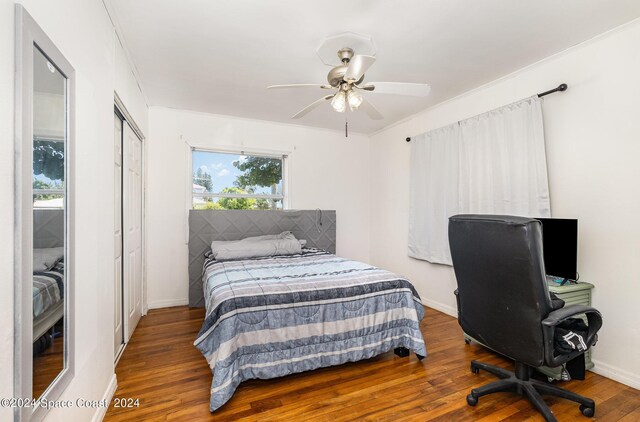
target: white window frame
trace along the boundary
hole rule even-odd
[[[282,210],[289,209],[288,180],[288,170],[290,157],[288,152],[265,151],[247,150],[239,150],[236,148],[215,148],[215,149],[191,146],[189,157],[189,193],[189,209],[193,209],[193,198],[200,197],[231,198],[241,198],[264,199],[282,200]],[[279,159],[282,159],[282,194],[278,195],[264,194],[236,194],[211,192],[201,193],[194,193],[192,188],[193,180],[193,152],[202,152],[240,155]]]

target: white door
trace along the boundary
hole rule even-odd
[[[114,146],[115,150],[114,167],[115,193],[114,191],[115,216],[114,243],[115,241],[114,262],[114,346],[115,347],[114,354],[116,359],[124,343],[123,328],[123,302],[122,279],[123,269],[122,260],[123,244],[122,221],[122,129],[123,123],[119,116],[114,113]]]
[[[124,201],[123,214],[125,251],[124,256],[124,274],[126,321],[125,329],[126,333],[125,341],[128,342],[141,316],[142,310],[142,180],[142,142],[128,124],[124,122],[123,127],[124,131],[123,144],[125,150],[124,159]]]

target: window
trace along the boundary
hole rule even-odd
[[[64,144],[64,140],[50,139],[43,139],[35,137],[33,143],[33,177],[32,181],[33,195],[33,208],[64,208],[64,161],[65,157]]]
[[[271,156],[216,152],[195,150],[192,153],[192,209],[234,209],[281,210],[284,206],[283,180],[285,156]]]

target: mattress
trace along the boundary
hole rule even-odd
[[[64,264],[60,260],[53,268],[48,271],[38,272],[33,272],[33,317],[34,319],[45,313],[49,309],[64,298]]]
[[[206,317],[200,332],[194,343],[206,358],[213,373],[211,389],[210,410],[215,411],[230,399],[239,384],[247,379],[267,379],[373,357],[399,347],[405,347],[425,357],[426,350],[419,324],[424,315],[424,310],[417,292],[409,281],[390,272],[359,262],[341,258],[321,250],[305,249],[301,254],[295,255],[225,261],[205,260],[203,276]]]

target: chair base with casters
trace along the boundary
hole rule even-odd
[[[478,402],[478,398],[493,393],[510,391],[525,396],[543,416],[547,422],[555,422],[556,420],[551,410],[543,400],[540,394],[547,394],[570,400],[580,404],[579,408],[584,416],[593,417],[595,413],[595,402],[591,399],[547,383],[530,378],[533,367],[520,362],[515,362],[515,372],[509,371],[499,367],[476,361],[471,361],[471,371],[476,374],[482,369],[501,379],[472,390],[466,399],[469,406],[475,406]]]

